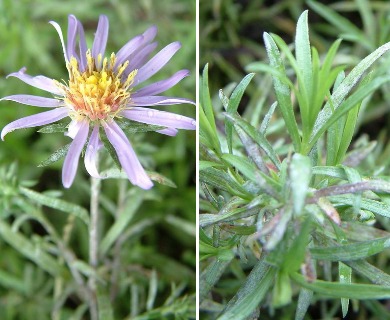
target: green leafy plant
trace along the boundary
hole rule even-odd
[[[269,62],[257,62],[247,65],[247,71],[262,72],[262,77],[272,76],[274,95],[268,91],[269,98],[276,99],[259,124],[246,117],[242,117],[236,112],[254,74],[248,74],[228,95],[220,90],[219,96],[224,109],[222,116],[215,112],[209,91],[208,66],[204,68],[201,84],[200,137],[200,179],[201,183],[200,218],[200,256],[202,260],[200,280],[200,307],[205,317],[223,319],[270,318],[295,315],[295,319],[304,319],[311,304],[322,304],[323,316],[333,316],[340,306],[344,317],[349,311],[351,298],[356,310],[362,305],[371,310],[388,315],[378,300],[390,298],[389,275],[378,267],[378,256],[387,257],[386,250],[390,244],[390,234],[374,225],[374,221],[388,221],[390,209],[388,199],[390,191],[389,176],[379,176],[373,171],[364,171],[359,168],[374,146],[366,142],[355,149],[351,145],[362,104],[368,102],[373,92],[390,80],[388,76],[367,72],[374,62],[390,49],[389,43],[378,48],[362,60],[346,74],[347,66],[334,64],[341,41],[333,42],[323,59],[309,41],[308,14],[306,10],[298,19],[293,52],[280,36],[264,33],[264,40]],[[279,113],[285,126],[279,126]],[[333,298],[328,307],[324,299]]]

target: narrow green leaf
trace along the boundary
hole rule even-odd
[[[327,247],[313,247],[309,249],[313,257],[314,258],[319,260],[340,261],[345,261],[362,259],[376,254],[381,252],[386,249],[390,247],[390,238],[386,237],[386,238],[377,239],[368,241],[364,241],[356,243],[346,244],[337,246]]]
[[[390,42],[383,45],[377,49],[365,58],[354,68],[351,71],[338,87],[334,93],[333,93],[330,101],[332,102],[336,110],[332,115],[332,110],[329,101],[324,107],[318,116],[311,136],[311,142],[317,136],[319,131],[324,127],[324,123],[328,123],[328,120],[336,114],[341,103],[360,79],[366,70],[379,58],[390,49]],[[385,77],[381,78],[377,78],[368,84],[367,87],[372,86],[368,91],[365,85],[363,89],[364,95],[362,96],[357,95],[357,92],[354,93],[355,98],[359,96],[358,100],[354,99],[352,104],[347,111],[348,111],[365,97],[370,92],[374,90],[384,82],[389,81],[389,77]],[[347,109],[344,105],[343,109]],[[337,119],[342,115],[338,115]]]
[[[68,124],[62,123],[56,123],[44,127],[38,130],[39,133],[62,133],[67,131],[67,128]]]
[[[237,111],[239,104],[246,89],[255,74],[251,72],[251,74],[246,75],[237,86],[234,90],[231,95],[227,109],[227,113],[230,114],[235,114]],[[229,152],[232,153],[232,141],[233,125],[229,122],[225,122],[225,128]]]
[[[222,314],[218,318],[218,320],[244,320],[250,315],[264,298],[270,289],[276,274],[277,269],[268,265],[263,258],[257,263],[248,276],[245,283],[228,303]]]
[[[230,192],[233,195],[237,195],[241,196],[245,198],[249,196],[248,192],[227,173],[217,169],[213,168],[208,168],[199,172],[199,177],[200,181],[205,183],[216,188]]]
[[[281,80],[277,76],[273,76],[274,88],[278,103],[280,109],[288,131],[290,135],[293,142],[294,148],[296,151],[300,151],[301,139],[299,133],[298,127],[292,105],[289,86]],[[286,74],[284,65],[277,46],[275,42],[272,38],[268,33],[264,33],[263,37],[271,67],[277,70],[283,74]]]
[[[353,83],[349,78],[355,69],[355,76],[357,72],[355,67],[339,87],[344,90],[338,89],[332,96],[334,106],[337,108],[332,114],[329,102],[320,113],[318,117],[310,139],[307,152],[309,151],[327,129],[341,117],[353,108],[357,106],[359,102],[382,85],[390,80],[389,76],[380,77],[376,78],[366,85],[365,86],[361,86],[347,99],[341,104],[341,99],[337,105],[335,98],[340,99],[340,97],[344,98],[347,93],[352,89],[352,86],[359,80],[355,78]],[[384,49],[390,49],[390,42]],[[349,80],[347,84],[343,84],[347,79]],[[362,72],[362,69],[358,70]],[[367,62],[374,63],[370,61]],[[360,79],[361,74],[359,76]]]
[[[307,282],[302,275],[296,274],[292,274],[292,279],[296,282],[303,287],[311,290],[322,295],[327,296],[339,298],[345,298],[362,300],[369,299],[390,299],[390,286],[382,286],[367,284],[341,284],[338,282],[329,282],[325,281],[317,280],[313,282]]]
[[[324,175],[344,180],[347,180],[347,176],[345,173],[344,169],[343,169],[339,167],[318,166],[317,166],[316,166],[312,168],[312,171],[313,175]]]
[[[384,272],[378,268],[372,265],[365,260],[353,260],[344,262],[348,265],[356,272],[370,280],[374,284],[386,286],[390,287],[390,275]]]
[[[265,160],[263,155],[262,154],[260,146],[247,134],[245,132],[242,128],[236,125],[234,128],[242,143],[248,155],[260,171],[261,171],[267,175],[269,175],[269,170],[264,161]]]
[[[70,143],[62,147],[57,150],[52,154],[45,160],[38,164],[38,167],[42,167],[47,166],[53,163],[66,156],[67,153],[71,144]]]
[[[291,284],[289,276],[287,272],[283,270],[279,270],[276,277],[275,284],[273,287],[273,296],[272,303],[273,301],[273,306],[277,307],[281,307],[291,303],[292,297],[292,291]]]
[[[146,310],[151,311],[149,310],[153,310],[153,308],[155,301],[157,297],[158,289],[158,278],[157,273],[155,269],[153,269],[150,276],[149,285],[148,296],[146,304]]]
[[[306,198],[311,178],[311,161],[309,157],[297,153],[293,155],[290,166],[290,179],[292,195],[293,205],[295,215],[301,215]]]
[[[262,172],[258,170],[253,164],[246,159],[235,155],[229,154],[225,154],[221,157],[225,160],[230,164],[235,167],[244,174],[246,178],[252,181],[258,185],[266,191],[270,195],[278,198],[278,192],[281,188],[280,184],[276,181]]]
[[[362,198],[360,203],[361,209],[370,211],[376,214],[390,218],[390,205],[385,204],[385,203],[374,200],[363,198]],[[346,205],[353,206],[354,204],[354,199],[349,196],[339,195],[338,196],[334,196],[330,197],[331,201],[336,205],[340,206],[341,205]]]
[[[295,272],[301,268],[302,264],[305,259],[305,256],[307,252],[307,246],[309,242],[309,237],[312,230],[312,224],[311,217],[307,217],[304,222],[292,243],[286,254],[283,262],[280,268],[284,270],[287,273]]]
[[[20,192],[27,197],[37,203],[45,206],[65,212],[73,215],[81,219],[87,225],[89,225],[89,215],[87,210],[75,204],[56,198],[51,197],[34,191],[24,187],[20,187]]]
[[[98,285],[97,292],[98,312],[99,316],[98,318],[103,320],[114,320],[114,315],[109,294],[106,287],[101,285]]]
[[[265,137],[248,122],[244,119],[237,115],[229,114],[225,114],[226,118],[234,124],[240,127],[261,147],[273,163],[280,170],[280,161],[275,151],[271,145]]]
[[[143,202],[145,193],[142,189],[136,188],[138,189],[133,189],[133,194],[127,199],[129,199],[124,207],[125,209],[120,214],[118,218],[115,222],[110,228],[102,240],[100,246],[99,250],[101,255],[105,256],[112,245],[125,230],[137,211]]]
[[[216,129],[214,129],[215,125],[214,120],[214,116],[212,119],[208,118],[207,117],[203,109],[203,104],[199,109],[199,137],[200,143],[208,147],[213,150],[218,154],[222,153],[221,152],[221,148]]]
[[[201,302],[206,298],[208,294],[214,286],[219,280],[222,275],[230,264],[233,259],[223,260],[214,259],[201,273],[199,279],[199,298]]]
[[[156,131],[166,128],[163,126],[154,125],[142,123],[124,118],[121,118],[116,120],[116,122],[119,126],[126,134],[131,135],[137,133],[148,132],[152,131]]]
[[[346,284],[351,284],[352,282],[352,269],[348,266],[341,262],[339,262],[339,280],[341,284],[345,283]],[[347,298],[341,298],[341,302],[343,317],[347,317],[346,316],[348,312],[349,304],[349,299]]]
[[[295,317],[295,320],[303,320],[310,305],[312,301],[313,295],[313,291],[305,288],[301,288],[300,291],[297,306]]]
[[[0,270],[0,283],[1,287],[6,288],[10,290],[18,292],[22,294],[27,294],[27,288],[24,282],[24,280],[17,277],[6,271],[2,270]]]
[[[269,110],[266,115],[265,115],[260,127],[260,130],[259,130],[261,134],[265,135],[270,121],[272,117],[277,106],[277,102],[274,102],[271,106]]]
[[[214,111],[212,105],[209,91],[208,76],[208,64],[206,64],[203,70],[201,81],[200,92],[200,104],[201,106],[199,114],[200,120],[204,123],[206,118],[209,128],[209,133],[215,140],[217,136],[217,132],[214,115]],[[217,147],[216,151],[220,151],[219,143],[219,140],[218,144],[214,144],[216,148]],[[202,115],[204,119],[202,120]]]
[[[50,274],[54,276],[58,276],[64,272],[64,270],[60,264],[52,257],[48,254],[42,248],[32,244],[31,240],[26,238],[25,236],[18,232],[13,231],[9,225],[4,221],[0,219],[0,234],[3,240],[7,242],[10,245],[17,251],[27,258],[34,262],[41,268]]]
[[[306,100],[310,101],[311,99],[313,80],[313,74],[311,52],[310,43],[309,39],[308,20],[308,12],[306,9],[301,15],[298,20],[296,30],[295,49],[297,65],[300,70],[300,74],[302,75],[303,81],[302,81],[308,95]]]

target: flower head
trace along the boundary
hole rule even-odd
[[[50,22],[58,32],[62,45],[69,78],[68,82],[60,82],[41,75],[33,77],[25,73],[25,68],[9,75],[17,78],[30,85],[51,93],[54,97],[50,98],[28,95],[14,95],[5,97],[0,100],[9,100],[32,106],[51,108],[51,110],[19,119],[10,123],[3,128],[1,135],[3,141],[6,134],[16,129],[34,127],[49,124],[67,117],[71,118],[66,135],[73,139],[65,158],[62,173],[63,186],[70,187],[75,177],[80,156],[85,144],[87,144],[84,160],[86,169],[91,176],[100,178],[97,168],[97,152],[103,146],[100,135],[102,131],[115,150],[118,159],[129,179],[133,184],[145,189],[150,189],[154,185],[140,163],[128,139],[116,120],[122,118],[160,127],[157,132],[172,136],[176,135],[178,129],[194,130],[196,125],[193,119],[180,115],[148,108],[155,105],[160,106],[194,102],[187,99],[157,95],[175,85],[189,74],[188,70],[180,70],[167,79],[156,82],[139,89],[138,86],[158,72],[180,48],[180,42],[171,43],[149,59],[157,44],[153,41],[158,31],[154,25],[129,41],[115,54],[105,57],[105,50],[108,36],[109,22],[105,15],[100,16],[92,48],[88,50],[82,24],[71,14],[68,20],[67,44],[65,44],[60,26],[55,22]]]

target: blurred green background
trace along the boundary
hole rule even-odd
[[[174,317],[193,317],[195,310],[195,208],[196,198],[195,163],[195,132],[182,131],[174,138],[155,133],[137,134],[129,138],[146,169],[155,171],[170,179],[177,185],[176,189],[157,184],[152,190],[142,193],[132,188],[126,196],[142,196],[143,200],[126,230],[129,236],[122,245],[120,252],[110,252],[102,260],[103,276],[109,276],[113,257],[120,255],[122,263],[119,273],[121,281],[119,293],[112,303],[115,317],[119,319],[148,316],[148,312],[163,316],[178,310]],[[190,69],[191,75],[163,95],[195,99],[195,58],[196,54],[195,1],[185,0],[93,1],[0,0],[0,97],[19,93],[50,96],[45,92],[31,87],[15,78],[4,78],[9,74],[25,66],[29,75],[42,75],[59,80],[68,78],[59,38],[55,30],[47,21],[53,20],[60,24],[65,37],[67,26],[67,16],[72,13],[83,23],[89,46],[92,42],[99,15],[104,14],[109,17],[110,27],[106,54],[117,51],[131,38],[145,31],[150,25],[155,24],[159,30],[156,39],[159,44],[156,52],[173,41],[182,41],[182,47],[171,60],[151,81],[167,78],[180,69]],[[49,157],[55,150],[71,141],[61,133],[41,134],[34,129],[18,130],[8,135],[4,142],[0,142],[0,216],[9,225],[26,213],[17,204],[20,199],[24,199],[43,214],[60,234],[69,221],[70,217],[55,210],[39,205],[19,193],[19,186],[28,184],[35,191],[63,199],[89,209],[89,177],[81,160],[75,182],[69,190],[64,190],[61,181],[62,160],[43,168],[37,168],[38,164]],[[53,298],[54,279],[9,244],[9,239],[0,231],[0,319],[49,319],[56,302]],[[132,187],[128,182],[110,179],[102,182],[100,233],[102,238],[113,222],[119,194]],[[56,249],[46,249],[51,241],[46,229],[39,223],[26,217],[20,232],[33,243],[56,255]],[[43,111],[41,109],[4,101],[0,105],[0,129],[13,120]],[[88,261],[88,241],[86,228],[76,218],[71,233],[69,247],[80,260]],[[55,315],[60,319],[77,319],[72,311],[83,309],[79,298],[70,295],[62,304],[61,312]],[[195,108],[189,104],[163,108],[166,110],[195,118]],[[157,287],[153,307],[145,306],[150,287]],[[78,319],[89,319],[84,313],[79,311]],[[16,163],[16,170],[12,172],[9,166]],[[21,284],[26,289],[21,291],[15,283]],[[15,280],[14,286],[3,277]],[[180,311],[175,304],[178,300],[181,304]],[[71,284],[72,279],[64,279],[65,283]],[[126,204],[131,205],[130,199]]]

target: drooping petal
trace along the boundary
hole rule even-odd
[[[92,56],[95,60],[97,64],[98,56],[100,53],[103,58],[104,56],[105,50],[107,42],[109,26],[109,22],[107,16],[103,15],[100,15],[98,25],[93,44],[92,49]],[[97,67],[99,71],[100,69],[101,61],[98,67],[98,64]]]
[[[88,145],[85,153],[84,160],[85,166],[88,173],[93,177],[97,178],[101,178],[97,168],[97,153],[101,146],[101,143],[99,139],[99,127],[97,124],[93,129],[93,130],[89,139]]]
[[[1,138],[3,141],[6,134],[13,131],[17,129],[34,127],[49,124],[64,118],[68,116],[68,108],[64,107],[56,108],[56,109],[29,116],[16,120],[6,125],[3,129],[1,133]]]
[[[126,61],[126,60],[138,47],[143,41],[143,37],[142,35],[138,35],[129,41],[120,49],[116,55],[116,62],[115,67],[116,67]]]
[[[130,101],[129,106],[146,106],[161,105],[165,105],[184,104],[182,103],[189,104],[195,104],[194,102],[188,99],[182,98],[173,97],[159,96],[144,96],[140,97],[131,97]]]
[[[162,111],[151,109],[135,107],[128,110],[121,111],[121,115],[128,119],[143,123],[162,126],[179,129],[194,130],[196,129],[196,122],[191,118],[183,116],[178,114]]]
[[[74,15],[69,15],[68,18],[68,22],[67,43],[67,56],[70,61],[71,57],[75,57],[79,63],[80,61],[79,57],[76,51],[76,38],[78,25],[78,21]]]
[[[178,130],[173,128],[166,128],[161,130],[155,131],[161,134],[167,135],[170,136],[176,136],[178,132]]]
[[[174,75],[167,79],[156,82],[149,85],[139,90],[134,92],[131,97],[151,96],[165,91],[176,85],[179,82],[185,77],[189,75],[189,71],[187,70],[181,70],[177,72]]]
[[[144,65],[139,69],[134,79],[134,86],[139,84],[148,79],[160,70],[172,57],[180,48],[181,46],[180,42],[173,42],[165,47],[160,51],[151,59]]]
[[[49,22],[56,30],[59,36],[61,43],[63,51],[65,61],[68,62],[69,60],[67,54],[67,52],[63,36],[61,26],[60,28],[59,24],[54,21],[49,21]]]
[[[63,167],[62,172],[62,181],[65,188],[69,188],[73,182],[75,177],[76,173],[81,152],[86,142],[88,135],[89,129],[89,125],[87,121],[83,122],[70,146],[67,154],[65,158]]]
[[[20,94],[21,95],[13,95],[4,97],[0,99],[0,101],[7,100],[16,102],[27,105],[41,107],[58,107],[64,103],[60,100],[56,99],[37,96]]]
[[[154,185],[146,173],[138,159],[129,141],[123,132],[114,121],[110,123],[105,123],[103,126],[108,139],[113,146],[116,151],[119,160],[129,179],[133,184],[138,186],[144,189],[149,189]]]
[[[62,91],[57,87],[54,80],[47,77],[41,75],[33,77],[25,73],[26,69],[25,67],[16,72],[12,73],[7,76],[7,78],[10,77],[15,77],[30,85],[57,95],[63,95]]]
[[[157,46],[157,41],[146,46],[137,52],[134,53],[128,57],[129,62],[130,62],[124,74],[127,76],[129,73],[136,69],[139,69],[148,59],[151,53],[155,50]]]

